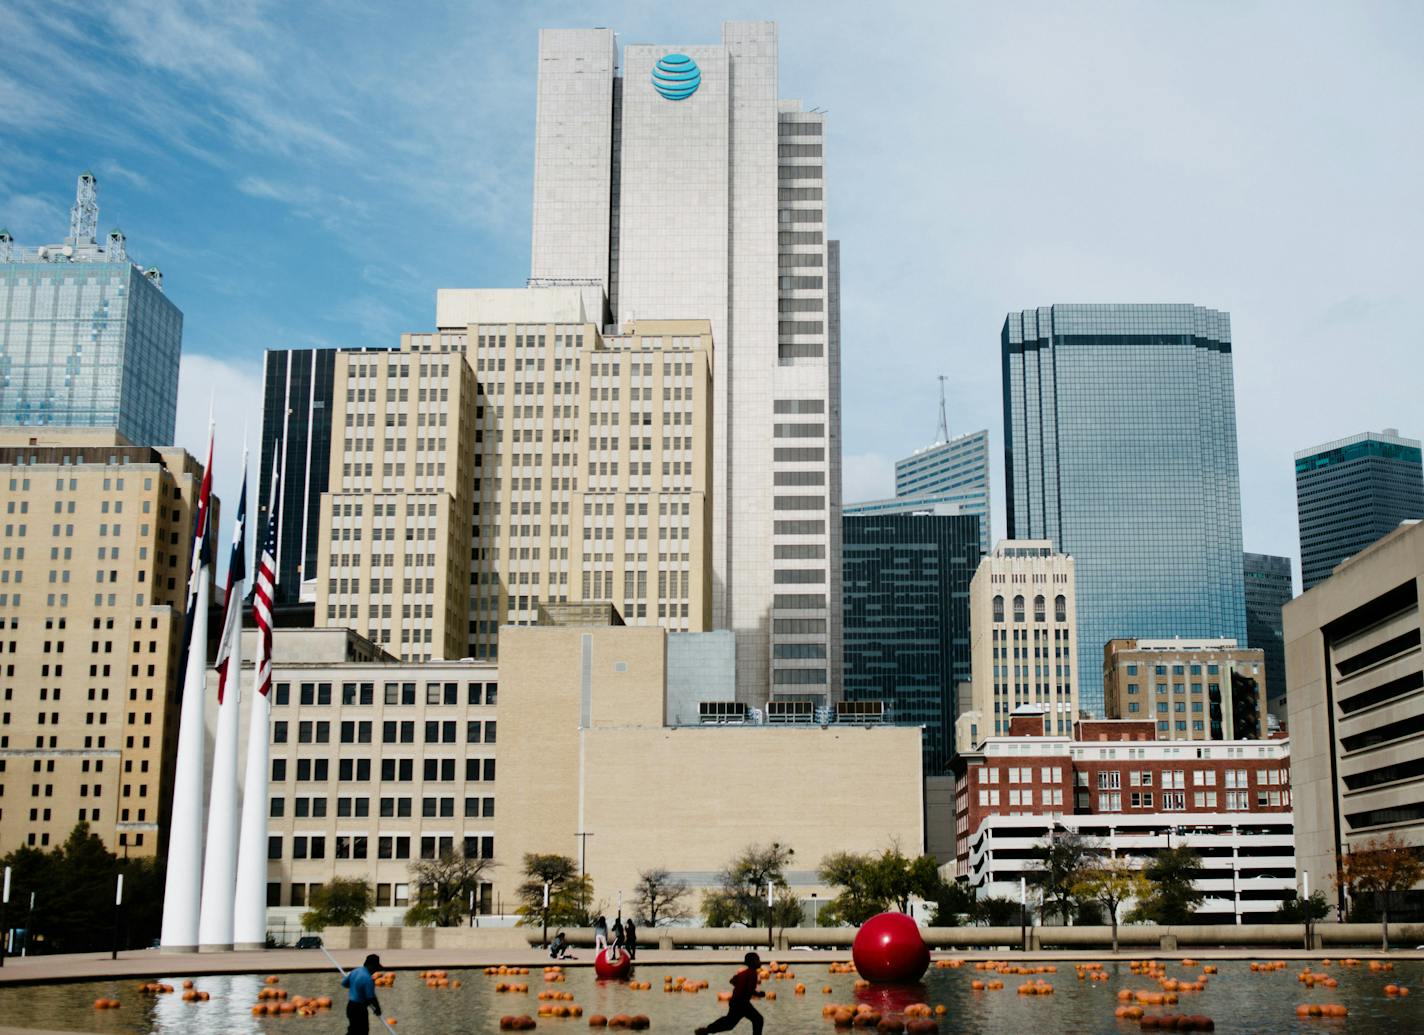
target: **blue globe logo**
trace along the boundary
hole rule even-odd
[[[653,69],[651,81],[655,89],[665,100],[683,100],[694,94],[700,85],[701,74],[697,64],[689,56],[679,53],[673,53],[665,56],[658,61]]]

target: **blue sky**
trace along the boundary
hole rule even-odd
[[[0,218],[25,245],[62,238],[76,174],[89,167],[99,176],[102,227],[122,226],[135,259],[164,268],[167,291],[186,314],[179,441],[198,451],[211,396],[225,422],[218,485],[229,486],[244,417],[257,434],[260,357],[264,347],[395,344],[399,332],[429,327],[436,287],[521,285],[527,272],[537,28],[608,24],[627,42],[714,42],[723,18],[773,18],[780,23],[782,93],[830,111],[827,219],[843,242],[846,498],[889,494],[892,459],[934,438],[938,373],[949,374],[951,430],[990,429],[993,449],[1001,449],[998,334],[1006,310],[1064,301],[1187,301],[1232,311],[1246,549],[1296,554],[1291,452],[1319,441],[1387,424],[1419,437],[1424,334],[1412,313],[1422,284],[1424,67],[1415,48],[1424,31],[1424,6],[1410,3],[743,4],[211,3],[80,4],[13,0],[0,7]],[[1002,485],[996,485],[996,523],[1002,532]]]

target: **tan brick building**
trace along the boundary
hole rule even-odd
[[[1154,722],[1158,740],[1210,740],[1264,738],[1270,731],[1263,649],[1240,647],[1235,640],[1162,640],[1112,639],[1105,644],[1103,659],[1104,704],[1107,717]]]
[[[114,850],[142,856],[158,853],[171,790],[173,752],[176,746],[178,671],[200,464],[183,450],[132,445],[113,431],[23,429],[0,431],[0,483],[5,489],[0,531],[0,852],[24,845],[46,848],[61,843],[77,822],[86,822]]]
[[[466,328],[404,335],[400,352],[342,354],[337,360],[331,486],[323,505],[317,607],[321,624],[353,627],[406,660],[496,657],[500,625],[535,623],[541,601],[612,600],[630,625],[657,624],[676,631],[711,628],[710,504],[712,340],[708,321],[639,321],[622,334],[604,336],[577,291],[543,290],[442,292],[442,324],[466,318]]]

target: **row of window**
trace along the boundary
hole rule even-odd
[[[461,703],[460,684],[452,681],[436,682],[425,683],[424,700],[425,705],[457,705]],[[330,706],[333,702],[333,684],[325,682],[305,682],[299,684],[298,701],[302,706]],[[388,706],[417,704],[418,686],[417,682],[385,682],[383,686],[383,703]],[[344,706],[367,706],[375,704],[375,683],[342,683],[340,703]],[[468,705],[496,705],[498,684],[494,682],[470,682],[465,685],[464,703]],[[274,685],[274,706],[284,706],[291,703],[291,683],[279,682]]]

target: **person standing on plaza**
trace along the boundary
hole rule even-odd
[[[341,986],[350,990],[346,1011],[348,1024],[347,1035],[366,1035],[369,1031],[369,1019],[368,1010],[379,1016],[382,1012],[375,991],[374,973],[384,969],[377,954],[373,953],[368,955],[362,965],[354,968],[343,977]]]
[[[636,959],[636,929],[634,921],[630,916],[624,927],[624,937],[623,942],[625,951],[628,953],[630,960]]]
[[[596,954],[608,947],[608,928],[606,919],[601,913],[594,919],[593,928]]]
[[[620,914],[615,920],[612,930],[612,950],[609,955],[609,959],[616,961],[625,949],[625,936],[624,927]]]
[[[752,1027],[752,1035],[761,1035],[764,1021],[762,1016],[751,1004],[751,999],[764,997],[765,993],[758,990],[760,959],[756,952],[748,952],[744,958],[745,968],[734,975],[730,982],[733,989],[727,1014],[710,1025],[696,1028],[695,1035],[710,1035],[714,1033],[730,1031],[743,1019],[750,1020]]]

